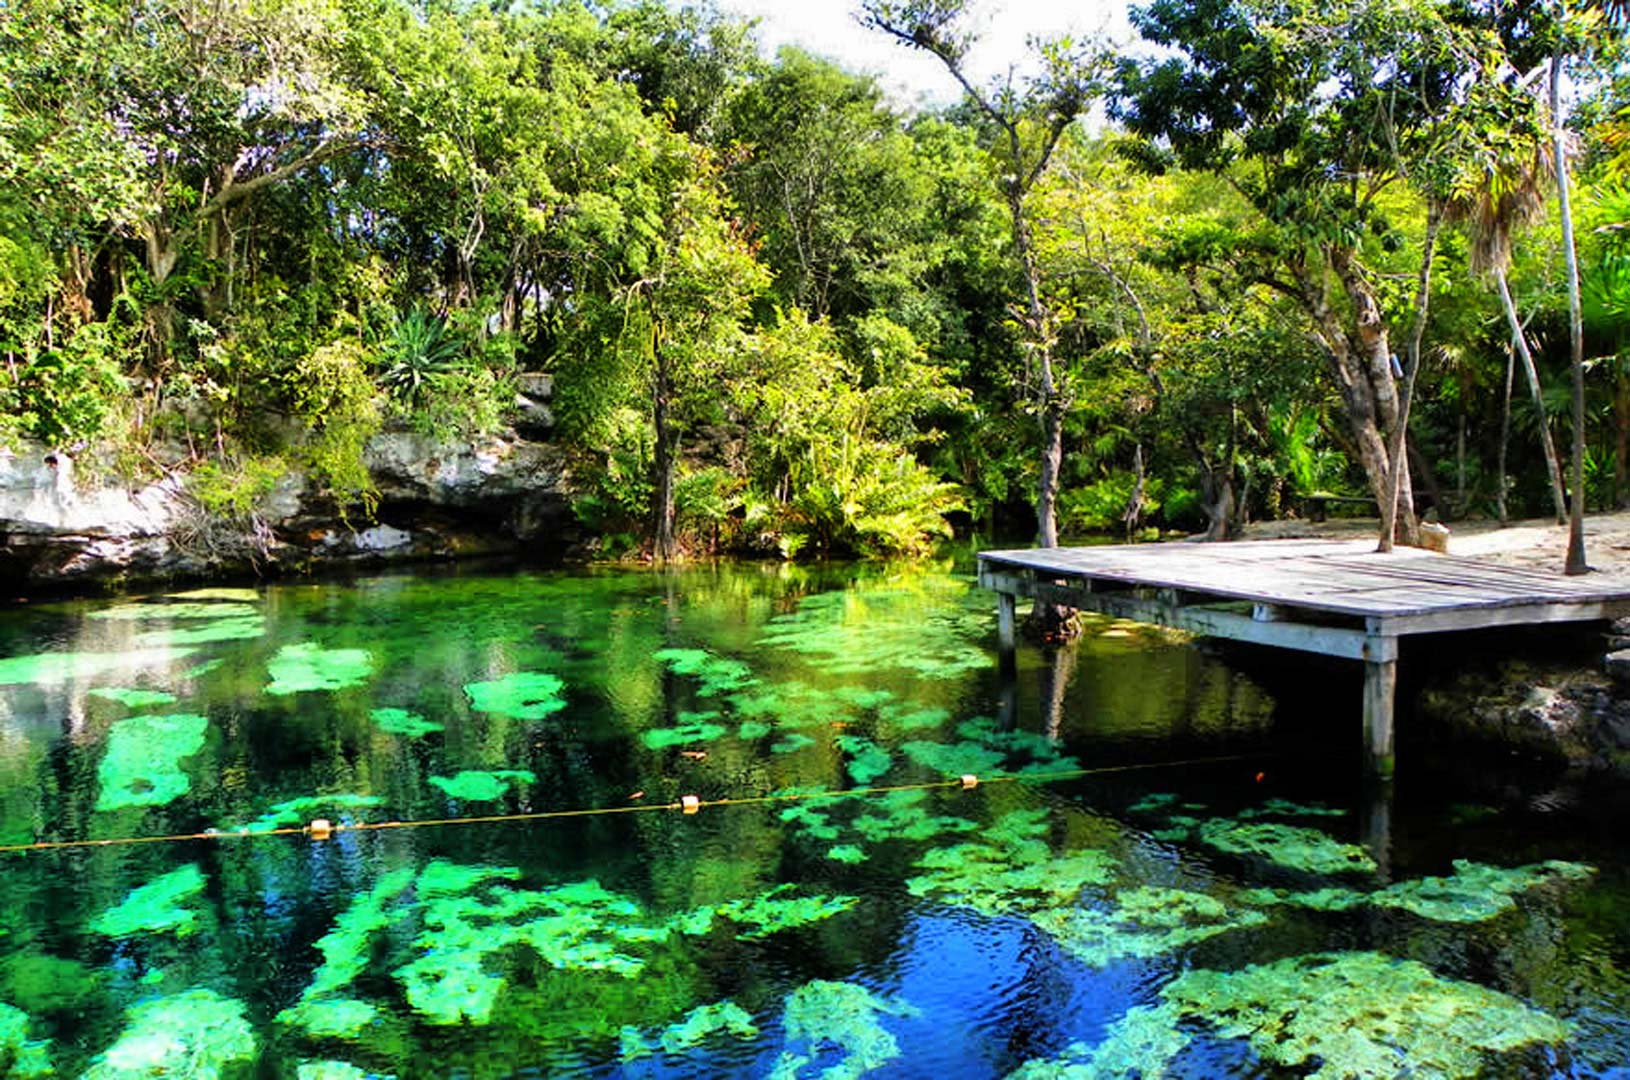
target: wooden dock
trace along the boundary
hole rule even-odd
[[[1503,626],[1611,619],[1630,614],[1630,588],[1586,576],[1573,578],[1408,548],[1380,555],[1371,541],[1294,540],[1221,543],[1178,543],[989,551],[978,554],[980,584],[998,594],[999,634],[1005,670],[1012,667],[1016,600],[1024,597],[1217,637],[1364,661],[1363,723],[1368,766],[1378,776],[1391,776],[1394,760],[1393,722],[1399,637],[1407,635],[1471,630]]]

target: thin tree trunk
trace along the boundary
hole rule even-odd
[[[1559,461],[1549,426],[1537,370],[1526,340],[1526,334],[1519,320],[1504,271],[1498,268],[1495,272],[1495,280],[1512,335],[1512,340],[1518,356],[1522,361],[1538,420],[1542,444],[1551,483],[1556,522],[1561,525],[1567,518],[1567,509]]]
[[[1435,200],[1429,204],[1422,260],[1418,275],[1415,318],[1408,350],[1407,365],[1397,407],[1397,416],[1388,447],[1388,473],[1384,503],[1381,507],[1381,522],[1378,551],[1389,554],[1393,548],[1398,519],[1398,504],[1401,480],[1408,473],[1406,447],[1407,429],[1413,398],[1413,392],[1421,362],[1421,347],[1429,315],[1431,268],[1442,215],[1441,206]],[[1406,543],[1418,543],[1419,538],[1412,505],[1406,512]]]
[[[669,420],[669,410],[672,391],[670,373],[660,340],[655,340],[653,404],[654,447],[653,452],[653,512],[654,558],[660,563],[669,563],[677,553],[675,534],[674,480],[675,466],[673,447],[673,434]]]
[[[1630,376],[1620,364],[1615,374],[1614,416],[1615,420],[1615,458],[1614,507],[1622,509],[1630,497]]]
[[[1572,479],[1572,497],[1569,514],[1569,535],[1564,574],[1578,575],[1588,572],[1583,534],[1585,421],[1585,402],[1582,309],[1570,193],[1564,127],[1560,103],[1560,85],[1562,62],[1562,40],[1560,36],[1552,56],[1550,74],[1550,105],[1553,134],[1553,151],[1569,299],[1573,421],[1571,469]],[[1566,20],[1567,0],[1558,0],[1558,19]]]
[[[1507,460],[1515,363],[1515,346],[1508,343],[1498,454],[1496,499],[1498,521],[1502,526],[1508,523],[1509,517],[1507,502]]]

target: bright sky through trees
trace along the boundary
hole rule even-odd
[[[905,102],[950,103],[960,97],[957,86],[936,58],[908,49],[861,27],[854,15],[857,5],[847,0],[718,0],[721,10],[760,20],[759,37],[769,55],[786,44],[839,61],[848,68],[878,73],[891,92]],[[976,24],[981,32],[968,67],[983,81],[1024,56],[1027,36],[1104,31],[1118,44],[1132,38],[1124,0],[981,0],[976,6],[980,13]]]

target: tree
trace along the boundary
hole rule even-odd
[[[1132,16],[1145,37],[1182,55],[1126,65],[1116,111],[1134,131],[1158,142],[1147,154],[1153,164],[1169,159],[1226,177],[1255,208],[1262,220],[1235,261],[1255,264],[1253,279],[1284,294],[1299,306],[1344,406],[1350,440],[1380,507],[1395,499],[1404,510],[1402,531],[1414,534],[1409,471],[1395,464],[1389,443],[1400,445],[1402,413],[1386,300],[1372,267],[1375,248],[1395,248],[1402,242],[1386,211],[1385,193],[1405,178],[1422,144],[1461,88],[1463,72],[1477,70],[1488,42],[1427,0],[1385,5],[1353,0],[1335,4],[1269,3],[1264,0],[1156,0]]]
[[[1061,138],[1078,117],[1102,94],[1108,69],[1108,55],[1094,43],[1079,44],[1064,38],[1039,45],[1041,73],[1026,85],[1016,86],[1012,78],[987,91],[974,86],[967,71],[966,56],[973,39],[961,25],[968,11],[964,0],[864,0],[861,7],[863,23],[938,58],[969,97],[982,123],[989,124],[988,143],[998,187],[1008,207],[1015,256],[1021,266],[1024,294],[1015,311],[1035,379],[1030,397],[1041,423],[1042,443],[1036,505],[1039,544],[1048,548],[1058,544],[1057,500],[1063,453],[1063,429],[1070,396],[1055,370],[1054,349],[1060,316],[1045,304],[1046,291],[1036,255],[1029,201],[1032,192],[1045,174]]]
[[[717,402],[727,359],[734,350],[752,297],[765,286],[765,273],[726,212],[715,164],[706,150],[649,117],[642,131],[634,115],[624,115],[617,124],[628,138],[616,159],[620,196],[615,229],[589,215],[610,210],[603,193],[592,188],[577,192],[577,212],[586,218],[561,237],[573,245],[576,293],[568,303],[566,363],[557,366],[564,407],[580,432],[631,395],[644,396],[652,435],[650,522],[654,557],[666,563],[679,553],[675,533],[675,486],[681,437],[699,402]]]

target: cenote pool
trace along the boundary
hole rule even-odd
[[[1286,692],[1162,634],[1101,621],[1057,663],[1031,651],[1006,689],[996,673],[992,601],[950,568],[827,570],[747,566],[682,571],[420,575],[41,605],[0,614],[0,844],[225,832],[231,837],[0,854],[0,1072],[22,1077],[821,1077],[1626,1076],[1630,1052],[1630,874],[1624,797],[1406,758],[1392,805],[1372,805],[1357,782],[1357,692]],[[603,814],[339,831],[326,841],[272,832],[322,818],[343,826],[595,809]],[[687,795],[734,802],[689,815],[664,807]]]

